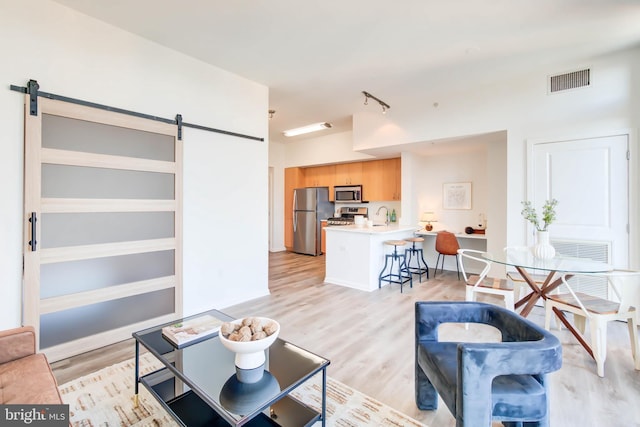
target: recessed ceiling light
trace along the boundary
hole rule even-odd
[[[302,127],[292,129],[284,131],[283,134],[288,137],[300,135],[329,128],[333,127],[331,124],[326,122],[321,122],[323,123],[318,123]]]

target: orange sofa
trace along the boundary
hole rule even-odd
[[[61,404],[62,400],[58,390],[57,383],[50,366],[44,354],[35,352],[36,340],[34,327],[26,326],[0,332],[0,404]]]

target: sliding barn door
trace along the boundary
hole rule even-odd
[[[38,115],[31,115],[27,98],[25,113],[25,205],[23,322],[37,328],[38,346],[53,361],[129,338],[132,331],[174,319],[182,313],[182,229],[181,225],[182,165],[182,142],[178,140],[176,126],[146,119],[39,97]]]

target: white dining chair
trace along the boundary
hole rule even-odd
[[[607,323],[616,320],[627,321],[635,370],[640,370],[640,350],[638,341],[636,301],[632,300],[637,289],[640,285],[640,271],[615,270],[606,273],[588,274],[574,274],[573,277],[606,277],[616,301],[602,298],[582,292],[575,292],[565,275],[561,276],[568,293],[551,295],[546,299],[545,328],[549,330],[554,307],[563,312],[569,312],[573,314],[573,322],[577,330],[584,335],[587,319],[589,323],[591,349],[596,363],[597,373],[600,377],[604,377],[604,366],[607,350]]]
[[[492,278],[486,277],[491,267],[491,262],[481,257],[482,254],[487,252],[477,250],[467,249],[458,249],[458,258],[460,269],[466,284],[466,301],[476,301],[476,293],[483,293],[501,296],[504,300],[505,307],[514,312],[514,287],[505,279]],[[471,275],[467,273],[469,267],[465,268],[465,263],[471,260],[476,261],[482,265],[482,269],[479,275]]]

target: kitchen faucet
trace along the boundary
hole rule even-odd
[[[388,225],[389,221],[389,212],[387,207],[383,205],[384,206],[380,206],[376,212],[376,216],[379,215],[380,212],[382,208],[384,208],[386,212],[385,219],[385,225]]]

